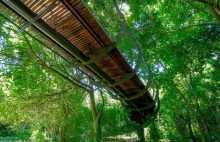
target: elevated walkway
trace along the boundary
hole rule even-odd
[[[1,8],[10,10],[24,26],[20,27],[19,32],[21,32],[30,26],[34,28],[38,33],[44,35],[52,42],[57,45],[62,52],[66,54],[66,56],[72,60],[72,67],[80,67],[86,70],[91,75],[101,82],[101,85],[111,90],[114,94],[113,98],[120,101],[124,106],[130,110],[129,117],[138,123],[143,124],[146,120],[146,116],[148,115],[154,114],[158,109],[157,101],[149,90],[149,86],[145,86],[141,80],[137,75],[137,68],[134,69],[130,66],[117,47],[117,43],[111,40],[100,24],[99,24],[85,4],[82,0],[56,0],[58,1],[50,0],[2,0]]]

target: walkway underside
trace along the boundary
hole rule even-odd
[[[106,87],[112,90],[116,94],[118,95],[116,99],[122,102],[123,105],[130,109],[129,117],[138,123],[143,124],[146,120],[146,115],[152,114],[157,110],[156,105],[151,95],[148,90],[137,76],[117,48],[113,41],[108,36],[85,5],[82,0],[61,0],[57,1],[51,0],[2,0],[1,8],[17,17],[19,22],[23,24],[24,26],[20,28],[20,33],[26,28],[30,26],[34,28],[39,33],[58,46],[67,57],[71,59],[74,67],[82,67],[92,76],[99,80]]]

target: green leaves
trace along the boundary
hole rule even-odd
[[[125,1],[129,8],[129,14],[126,18],[135,38],[141,46],[145,58],[149,61],[152,68],[154,77],[160,87],[161,107],[159,114],[154,123],[150,125],[147,137],[153,141],[165,140],[182,141],[194,140],[219,141],[220,135],[219,127],[220,121],[219,109],[220,63],[219,65],[220,45],[219,25],[215,17],[207,10],[207,6],[217,4],[210,1],[200,1],[192,0],[172,1],[166,0],[152,1],[154,0],[142,1],[137,0],[135,1]],[[45,132],[50,140],[53,138],[57,140],[58,136],[62,136],[63,141],[69,135],[72,141],[80,139],[85,141],[91,138],[93,124],[91,114],[86,104],[86,98],[85,90],[77,88],[85,82],[85,76],[80,74],[80,70],[74,70],[64,64],[66,63],[70,64],[70,61],[58,55],[51,49],[52,45],[46,41],[42,44],[31,36],[26,35],[30,45],[28,45],[23,36],[15,34],[14,29],[17,28],[10,24],[0,17],[0,123],[8,123],[15,128],[19,135],[25,122],[29,122],[27,128],[31,132],[27,132],[27,137],[30,138],[32,132],[40,132],[32,135],[32,139],[42,139],[42,133]],[[114,136],[125,133],[130,134],[135,131],[138,126],[129,121],[124,109],[116,103],[111,103],[108,98],[107,107],[104,109],[102,123],[103,137]],[[104,1],[93,0],[91,1],[86,1],[96,17],[114,41],[120,29],[120,19],[110,2]],[[137,58],[136,51],[131,48],[131,41],[125,37],[118,44],[125,57],[127,57],[130,64],[134,65]],[[147,68],[142,65],[140,73],[143,80],[147,79],[144,74]],[[81,83],[73,81],[73,77],[81,81]],[[29,31],[38,39],[42,38]],[[78,83],[78,87],[72,85]],[[120,0],[118,5],[122,4]],[[58,50],[56,52],[62,55]]]

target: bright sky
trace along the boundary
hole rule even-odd
[[[120,6],[123,13],[124,14],[128,12],[129,12],[130,7],[125,3],[122,3],[121,6]]]

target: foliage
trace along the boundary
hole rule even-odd
[[[209,7],[219,9],[217,1],[201,0],[185,0],[179,1],[161,0],[157,1],[149,0],[144,1],[136,0],[134,1],[117,1],[119,6],[126,4],[129,8],[128,12],[124,9],[125,17],[136,39],[141,46],[145,57],[149,62],[153,71],[154,77],[160,87],[161,109],[156,119],[145,129],[147,139],[154,142],[162,140],[167,141],[220,141],[220,99],[219,92],[220,66],[219,62],[220,44],[220,31],[218,17],[214,16]],[[4,18],[0,17],[0,85],[0,124],[4,124],[1,130],[2,136],[19,136],[23,135],[24,139],[55,141],[59,140],[64,141],[86,141],[93,140],[93,123],[91,112],[88,107],[88,100],[86,92],[86,87],[82,89],[78,86],[74,86],[75,82],[67,79],[72,75],[72,69],[63,64],[69,61],[56,55],[51,49],[54,45],[42,40],[41,41],[46,43],[49,47],[39,43],[36,39],[28,35],[24,36],[15,34],[14,30],[16,26],[9,24]],[[126,112],[117,102],[111,102],[110,98],[105,97],[103,114],[101,121],[102,138],[116,137],[124,134],[131,135],[139,126],[128,120]],[[110,2],[92,0],[86,2],[96,17],[114,41],[120,28],[120,21],[116,12]],[[119,47],[131,64],[137,57],[133,54],[134,50],[128,51],[128,44],[123,44],[129,41],[125,38],[119,43]],[[97,102],[97,109],[102,108],[103,104],[99,95]],[[146,79],[143,74],[146,69],[142,66],[140,75],[145,81]],[[78,78],[84,77],[75,70],[73,75]],[[27,31],[39,40],[40,38],[32,32]],[[59,73],[64,75],[68,78],[64,79]],[[31,47],[28,45],[27,38],[30,43]],[[11,128],[5,128],[6,124]],[[103,96],[107,96],[106,91]],[[59,72],[54,72],[53,69]]]
[[[219,133],[218,128],[219,119],[219,89],[219,33],[219,25],[213,17],[198,9],[194,9],[189,5],[189,1],[173,2],[165,0],[166,1],[158,1],[153,3],[146,1],[146,3],[131,2],[129,3],[132,14],[127,20],[133,28],[133,32],[136,33],[136,38],[141,45],[147,59],[149,59],[154,70],[154,76],[157,80],[162,92],[161,109],[157,120],[160,139],[170,139],[176,141],[180,140],[183,141],[187,139],[210,141],[219,140]],[[194,2],[196,6],[202,7],[202,3]]]

